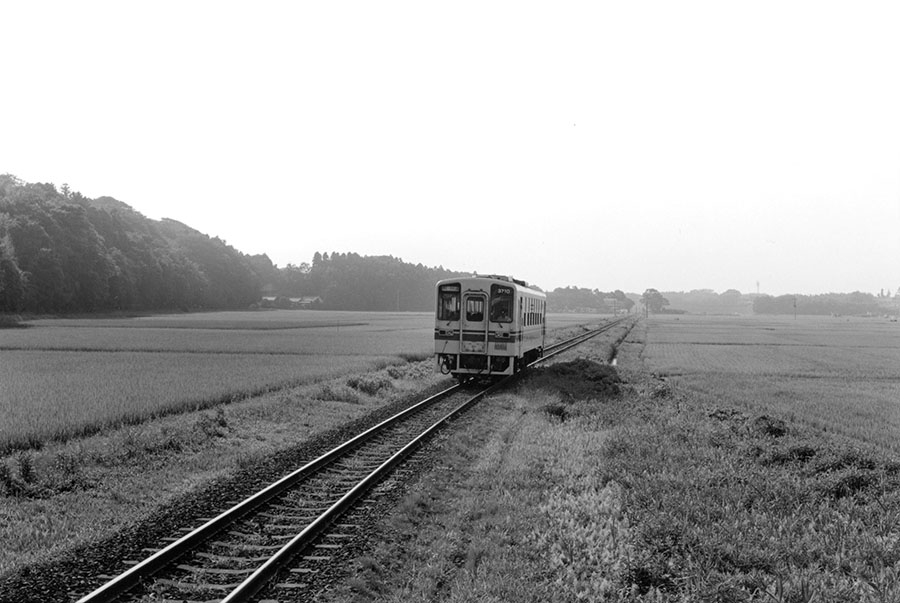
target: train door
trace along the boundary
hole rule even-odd
[[[487,354],[488,333],[486,312],[487,308],[487,296],[483,293],[468,292],[464,294],[461,330],[462,334],[462,354]]]

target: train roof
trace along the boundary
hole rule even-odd
[[[540,295],[545,295],[541,290],[529,284],[524,280],[516,279],[510,276],[505,275],[485,274],[477,274],[477,273],[470,276],[444,279],[437,283],[438,285],[445,283],[456,281],[461,281],[475,279],[479,279],[493,281],[501,281],[511,283],[518,286],[520,288],[526,289]]]
[[[526,281],[513,278],[514,277],[503,275],[480,275],[476,273],[473,278],[485,278],[495,280],[499,280],[514,283],[521,286],[531,288],[531,287]]]

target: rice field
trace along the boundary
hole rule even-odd
[[[401,361],[399,355],[425,356],[431,352],[431,317],[427,314],[379,314],[280,311],[194,314],[115,319],[69,319],[32,321],[31,328],[0,330],[0,450],[31,446],[48,439],[63,439],[124,422],[134,422],[160,414],[203,407],[272,390]]]
[[[860,443],[900,453],[900,326],[878,318],[784,317],[732,317],[680,316],[676,317],[655,317],[650,320],[643,357],[653,371],[700,395],[711,404],[726,402],[757,412],[777,413]]]
[[[429,313],[381,313],[302,311],[226,312],[122,318],[82,319],[43,319],[29,322],[30,329],[0,329],[0,452],[93,432],[108,426],[138,421],[158,415],[205,407],[263,392],[402,362],[401,357],[427,357],[433,352],[433,316]],[[552,315],[550,329],[599,320],[596,315]]]

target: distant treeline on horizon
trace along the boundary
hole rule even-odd
[[[112,197],[87,198],[64,187],[41,183],[26,183],[9,174],[0,175],[0,313],[45,314],[242,309],[264,307],[307,307],[341,310],[402,311],[430,311],[434,305],[434,286],[438,280],[472,273],[412,264],[391,256],[361,256],[355,253],[316,253],[311,262],[277,268],[266,255],[245,255],[219,238],[209,236],[173,219],[152,220]],[[790,313],[781,296],[770,304],[762,297],[751,300],[733,289],[720,295],[705,290],[686,294],[669,294],[671,307],[694,311],[736,311],[764,313]],[[630,311],[640,296],[619,291],[605,292],[571,286],[547,292],[550,312],[580,311],[593,312]],[[841,302],[840,313],[863,313],[879,306],[874,296],[856,293]],[[806,313],[835,313],[815,296],[817,304],[802,302]]]
[[[662,292],[664,302],[661,313],[790,315],[853,315],[862,316],[898,313],[900,300],[883,292],[878,296],[862,292],[807,295],[794,294],[774,296],[766,294],[750,294],[731,289],[719,294],[709,288],[685,292]]]

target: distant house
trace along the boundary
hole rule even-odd
[[[323,301],[320,296],[308,296],[310,297],[291,298],[292,305],[296,304],[297,307],[305,309],[311,309],[316,308],[322,305]]]
[[[288,309],[315,309],[320,307],[323,302],[322,298],[318,296],[297,297],[275,296],[263,296],[260,303],[260,307],[265,308]]]

